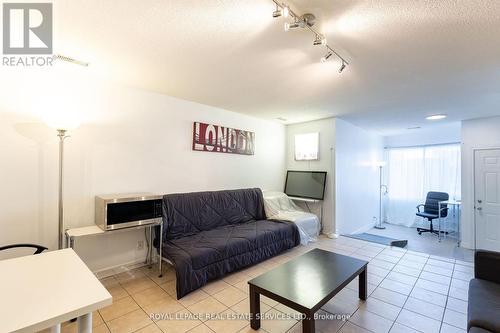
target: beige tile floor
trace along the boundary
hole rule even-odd
[[[398,239],[403,239],[408,240],[408,249],[413,251],[424,252],[431,255],[441,256],[454,258],[460,260],[473,261],[474,251],[461,247],[457,247],[457,242],[453,235],[448,236],[439,241],[437,235],[426,233],[419,235],[415,227],[409,227],[384,223],[385,229],[382,230],[374,228],[370,229],[367,233]],[[424,222],[422,226],[428,229],[428,223]]]
[[[247,281],[299,255],[316,247],[369,261],[368,271],[369,297],[366,302],[359,301],[357,291],[357,281],[352,282],[321,310],[320,315],[341,314],[350,316],[348,320],[334,319],[317,320],[316,327],[317,332],[332,333],[392,332],[457,333],[466,331],[467,294],[468,282],[473,276],[473,263],[404,250],[342,237],[336,240],[324,238],[307,246],[300,246],[278,256],[209,284],[179,300],[175,296],[175,274],[172,268],[167,268],[163,278],[157,278],[156,271],[145,267],[118,274],[101,280],[113,296],[115,302],[110,306],[94,313],[94,332],[120,332],[213,333],[254,332],[246,319],[238,316],[248,314],[249,306]],[[280,320],[262,320],[261,332],[276,333],[287,332],[292,333],[301,332],[301,323],[293,318],[294,311],[265,297],[261,297],[261,311],[270,316],[280,317]],[[76,332],[76,323],[65,323],[62,332]],[[167,313],[184,320],[169,320]],[[219,318],[232,318],[232,320],[223,320]],[[198,314],[195,319],[191,314]]]

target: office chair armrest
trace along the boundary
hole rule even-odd
[[[481,250],[477,250],[475,254],[475,278],[486,280],[496,283],[500,284],[500,253],[491,251]]]
[[[14,245],[9,245],[0,247],[0,251],[1,251],[14,248],[33,248],[37,250],[33,253],[35,254],[39,254],[48,249],[46,247],[34,244],[12,244]]]
[[[418,204],[420,205],[416,206],[417,212],[419,212],[420,214],[421,210],[420,212],[420,207],[424,207],[426,205],[422,204]]]

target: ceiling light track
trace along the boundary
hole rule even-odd
[[[326,55],[321,58],[321,62],[326,62],[333,54],[342,61],[341,66],[339,69],[339,74],[343,71],[349,63],[349,62],[331,47],[327,43],[325,36],[317,31],[313,26],[315,22],[315,18],[314,15],[310,14],[299,15],[292,10],[288,4],[281,3],[277,0],[272,0],[276,7],[276,11],[273,12],[273,17],[277,18],[283,15],[285,18],[290,17],[295,21],[291,23],[287,21],[284,25],[285,32],[291,29],[300,28],[306,28],[310,30],[315,36],[313,43],[313,45],[321,45],[325,46],[326,50]]]
[[[59,54],[54,54],[52,58],[55,60],[59,60],[74,64],[82,66],[87,67],[89,66],[89,62],[87,62],[79,60],[66,56]]]

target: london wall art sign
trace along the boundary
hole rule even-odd
[[[217,125],[209,124],[198,122],[194,122],[193,127],[193,144],[192,149],[196,151],[217,152],[224,153],[250,155],[254,155],[255,149],[255,133],[248,131],[230,128]]]

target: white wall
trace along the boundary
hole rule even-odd
[[[57,163],[58,142],[54,131],[40,121],[66,96],[68,101],[64,113],[71,113],[78,108],[85,123],[72,133],[66,144],[65,201],[66,227],[94,225],[94,195],[108,193],[143,192],[165,193],[255,187],[271,190],[282,190],[285,166],[285,130],[283,125],[158,94],[101,82],[97,80],[87,82],[78,89],[71,89],[74,95],[69,96],[53,86],[40,92],[40,87],[47,85],[43,76],[40,80],[13,80],[3,85],[0,100],[0,181],[2,185],[0,217],[0,244],[27,242],[39,243],[53,249],[57,246]],[[191,150],[193,121],[207,122],[256,132],[256,152],[254,156],[233,155],[218,153],[195,152]],[[144,259],[144,251],[135,250],[137,241],[143,239],[142,232],[131,232],[82,241],[76,249],[89,266],[95,271]],[[45,104],[38,97],[43,97]]]
[[[480,148],[496,148],[500,147],[500,117],[478,119],[463,121],[462,126],[462,201],[462,246],[469,248],[474,248],[474,198],[473,165],[474,163],[473,150]]]
[[[453,143],[461,142],[461,122],[454,122],[441,125],[435,125],[413,130],[409,130],[405,133],[397,135],[387,136],[384,137],[384,147],[395,147],[416,146],[440,144]]]
[[[335,118],[326,119],[296,124],[286,126],[286,168],[289,170],[299,170],[326,171],[328,174],[323,205],[323,233],[330,234],[335,231],[334,198],[334,181],[333,166],[334,160],[333,148],[335,144]],[[294,139],[296,134],[312,133],[313,132],[319,132],[319,160],[315,161],[296,161],[294,157]]]
[[[379,218],[379,169],[373,165],[377,161],[382,160],[383,146],[383,138],[379,135],[364,130],[340,119],[336,119],[335,169],[336,196],[336,226],[339,234],[347,234],[363,232],[374,226],[373,217]]]

